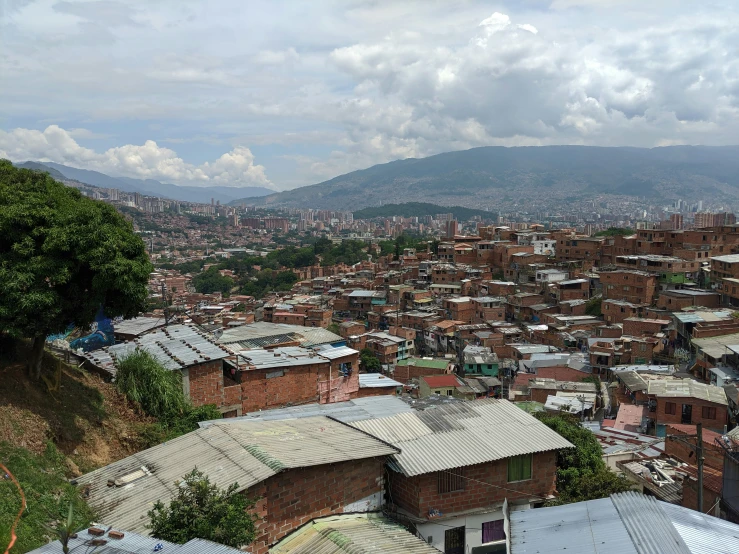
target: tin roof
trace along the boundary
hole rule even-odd
[[[161,326],[165,325],[165,320],[162,316],[161,318],[153,317],[142,316],[114,323],[114,334],[136,335],[137,336],[144,333]]]
[[[532,510],[514,511],[510,514],[511,543],[510,554],[546,553],[593,554],[649,554],[730,553],[739,550],[739,526],[674,504],[669,504],[639,493],[630,491],[602,499]]]
[[[442,359],[411,358],[410,358],[406,359],[396,361],[396,366],[405,366],[409,365],[417,367],[440,369],[446,369],[450,362],[450,360]]]
[[[87,498],[89,504],[103,520],[135,532],[146,533],[147,512],[157,500],[169,500],[176,490],[175,482],[195,468],[206,474],[215,485],[225,488],[237,482],[241,491],[287,469],[312,466],[389,455],[399,451],[383,442],[340,422],[326,417],[269,421],[255,421],[243,420],[237,423],[217,422],[94,471],[76,479],[79,485],[89,488]]]
[[[117,372],[116,365],[117,360],[124,358],[138,349],[148,352],[166,368],[170,370],[177,370],[214,360],[220,359],[233,355],[228,349],[215,343],[204,333],[192,325],[172,325],[153,332],[139,336],[133,340],[117,344],[97,350],[82,354],[92,364],[114,376]]]
[[[393,456],[391,467],[407,476],[412,476],[465,466],[484,463],[519,455],[573,447],[570,443],[548,427],[506,400],[486,399],[472,402],[443,405],[428,411],[401,414],[386,418],[351,423],[356,427],[400,448],[401,452]]]
[[[404,528],[377,514],[352,514],[327,517],[315,520],[289,535],[270,549],[270,554],[419,554],[438,554],[439,551],[411,533]]]
[[[673,397],[678,398],[685,397],[689,397],[719,404],[724,405],[728,404],[725,391],[721,388],[715,386],[697,382],[690,379],[674,379],[670,380],[649,380],[647,393],[658,397],[665,398]]]
[[[274,344],[296,341],[302,346],[307,347],[325,344],[341,343],[343,338],[321,327],[307,327],[296,325],[271,323],[262,321],[244,325],[231,329],[226,329],[218,340],[219,344],[230,344],[237,343],[243,348],[260,348]]]
[[[155,548],[158,544],[162,546],[162,552],[168,554],[241,554],[241,550],[201,539],[194,539],[181,545],[119,529],[109,529],[109,525],[98,524],[97,528],[106,530],[106,534],[100,537],[90,534],[85,530],[78,532],[75,537],[70,539],[68,546],[70,552],[81,552],[99,554],[138,554],[144,552],[156,552]],[[58,554],[62,552],[62,546],[60,541],[54,541],[30,552],[29,554]],[[97,547],[90,545],[89,540],[99,538],[107,541],[106,545]],[[118,531],[123,533],[123,538],[115,538],[110,535],[110,531]]]
[[[389,388],[402,387],[403,384],[388,377],[380,373],[359,373],[359,388]]]
[[[323,404],[314,403],[297,406],[252,412],[233,418],[227,418],[198,423],[200,427],[205,427],[215,424],[230,424],[245,420],[270,421],[321,416],[326,416],[346,423],[355,421],[385,417],[414,411],[409,405],[398,397],[390,395],[373,396],[346,401]]]

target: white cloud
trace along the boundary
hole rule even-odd
[[[85,169],[95,170],[112,175],[146,179],[154,179],[181,185],[259,186],[273,187],[266,175],[264,166],[254,164],[254,157],[248,147],[238,146],[214,161],[196,165],[185,162],[174,150],[160,146],[154,141],[148,140],[142,145],[126,145],[112,148],[100,153],[79,145],[68,131],[56,125],[50,125],[43,131],[19,128],[7,132],[0,130],[0,156],[16,161],[50,161]]]

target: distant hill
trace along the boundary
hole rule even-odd
[[[496,213],[487,211],[457,206],[442,206],[434,204],[417,202],[408,202],[410,203],[392,204],[386,204],[381,206],[366,208],[353,212],[354,219],[370,219],[374,218],[398,216],[405,217],[420,217],[445,213],[452,213],[457,220],[462,221],[466,221],[475,216],[479,216],[485,219],[492,219],[497,217]]]
[[[55,179],[65,179],[66,177],[56,169],[44,165],[44,164],[37,162],[28,161],[21,163],[15,165],[20,168],[29,169],[35,171],[47,172]]]
[[[127,192],[138,192],[142,194],[189,202],[204,203],[210,203],[212,199],[223,203],[227,203],[237,198],[250,198],[274,194],[273,190],[262,187],[227,187],[223,186],[207,187],[180,186],[161,182],[154,180],[143,180],[124,177],[113,177],[100,172],[75,168],[52,162],[25,162],[17,166],[49,171],[56,178],[73,180],[90,185],[105,188],[114,188]]]
[[[525,204],[536,201],[579,199],[603,194],[653,198],[662,200],[699,196],[733,200],[739,191],[739,147],[672,146],[648,149],[625,147],[545,146],[541,147],[485,147],[441,154],[421,159],[409,159],[392,162],[349,173],[318,184],[268,196],[252,202],[260,205],[350,210],[392,203],[420,202],[496,209],[501,201],[513,201]]]

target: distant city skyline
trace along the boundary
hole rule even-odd
[[[94,1],[6,0],[0,13],[0,70],[4,77],[0,93],[0,158],[50,161],[109,174],[183,185],[260,186],[285,191],[379,163],[486,145],[578,144],[649,147],[674,144],[739,144],[739,98],[735,50],[739,42],[739,7],[727,0],[695,2],[616,0],[521,0],[517,2],[397,2],[368,0],[270,3],[120,0]]]

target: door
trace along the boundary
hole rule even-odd
[[[465,526],[445,530],[445,547],[444,554],[465,554]]]
[[[682,413],[681,424],[692,424],[692,404],[682,404]]]

